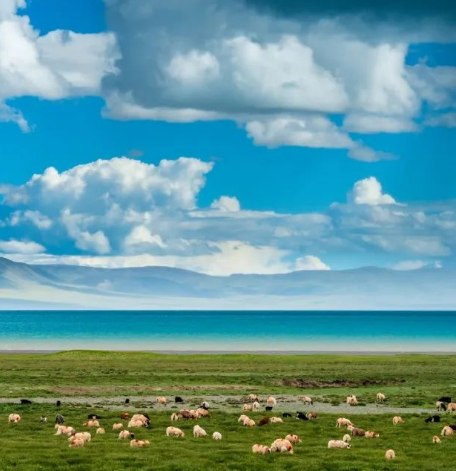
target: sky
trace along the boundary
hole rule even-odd
[[[443,0],[416,2],[412,11],[404,2],[335,1],[241,0],[1,0],[0,11],[0,255],[28,263],[60,263],[110,267],[164,265],[224,276],[234,273],[282,273],[297,270],[334,270],[373,266],[402,270],[456,268],[456,11]]]

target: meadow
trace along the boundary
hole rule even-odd
[[[456,356],[410,355],[370,356],[322,355],[302,356],[230,355],[162,355],[146,353],[64,352],[46,355],[0,355],[0,419],[5,421],[0,438],[0,470],[39,471],[92,471],[150,470],[165,471],[202,471],[233,470],[245,471],[356,470],[449,470],[456,461],[456,437],[443,438],[440,445],[431,444],[432,435],[439,435],[443,424],[456,422],[456,418],[443,414],[442,424],[424,424],[425,414],[419,413],[421,407],[431,408],[440,395],[456,395]],[[247,428],[238,423],[243,397],[253,391],[263,397],[272,393],[280,401],[274,415],[281,416],[282,411],[296,413],[296,406],[281,401],[281,397],[308,395],[329,408],[314,421],[301,421],[285,417],[283,423]],[[191,432],[194,422],[182,421],[177,423],[187,434],[183,440],[164,436],[172,412],[179,408],[172,402],[164,409],[154,403],[156,395],[182,396],[185,401],[184,407],[190,407],[209,396],[223,396],[224,400],[211,409],[211,419],[200,419],[199,423],[211,435],[215,430],[222,433],[223,441],[215,441],[210,438],[194,439]],[[331,408],[344,401],[348,393],[356,394],[362,404],[343,415],[352,419],[357,426],[380,433],[380,439],[353,438],[350,450],[327,450],[328,439],[340,439],[346,430],[335,428],[335,420],[342,414],[331,412]],[[102,415],[101,424],[106,430],[106,435],[93,435],[92,441],[82,449],[69,449],[66,438],[54,435],[54,418],[56,413],[64,414],[67,423],[80,431],[89,413]],[[118,433],[111,430],[112,424],[120,421],[119,414],[124,409],[131,412],[149,412],[152,425],[151,429],[137,429],[137,437],[149,439],[150,446],[143,449],[131,449],[128,441],[117,440]],[[304,442],[295,446],[295,454],[254,455],[250,448],[255,442],[270,445],[274,439],[289,433],[298,434]],[[391,414],[371,414],[375,395],[380,390],[388,396],[388,406],[416,408],[416,413],[401,414],[406,422],[393,427]],[[20,398],[62,399],[62,406],[58,409],[54,403],[19,405]],[[10,412],[18,412],[23,420],[17,424],[6,424]],[[395,450],[397,458],[390,462],[385,461],[384,454],[389,447]],[[265,411],[247,414],[256,421],[265,415]],[[128,406],[123,405],[123,396],[138,398]],[[41,414],[50,418],[46,424],[39,421]],[[101,401],[95,407],[89,404],[94,397]],[[301,405],[299,410],[312,410],[312,406]],[[79,401],[71,400],[78,395]]]

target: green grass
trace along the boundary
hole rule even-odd
[[[128,441],[120,441],[111,429],[113,423],[119,421],[119,411],[110,410],[108,405],[94,410],[71,402],[71,396],[95,397],[177,395],[195,399],[211,395],[239,396],[247,393],[307,395],[320,398],[329,405],[343,402],[347,393],[355,393],[362,403],[372,403],[378,391],[385,392],[392,406],[431,407],[440,395],[456,395],[456,356],[411,355],[377,356],[316,355],[310,356],[212,355],[163,355],[144,353],[66,352],[48,355],[0,355],[0,397],[11,398],[11,403],[0,405],[0,418],[4,423],[0,435],[0,471],[122,471],[126,470],[183,471],[282,471],[304,471],[451,470],[456,460],[456,436],[444,439],[441,445],[431,444],[432,435],[441,433],[442,424],[424,424],[422,414],[404,415],[406,424],[394,427],[390,415],[348,415],[358,426],[381,433],[379,440],[355,439],[351,450],[327,450],[327,440],[342,437],[344,431],[334,428],[336,414],[320,414],[317,421],[305,422],[289,419],[283,424],[271,424],[266,427],[247,429],[237,423],[238,414],[214,409],[212,419],[203,419],[199,422],[210,434],[217,429],[225,438],[219,443],[210,438],[194,440],[191,433],[192,422],[178,422],[188,435],[183,440],[167,438],[164,430],[170,423],[170,411],[162,412],[145,400],[139,407],[145,407],[152,417],[152,429],[139,429],[137,437],[150,439],[151,445],[145,449],[130,449]],[[70,424],[80,431],[89,411],[103,415],[102,423],[108,434],[93,437],[93,441],[82,449],[69,449],[66,438],[54,436],[53,419],[57,411],[54,405],[18,405],[18,398],[50,397],[63,399],[62,413]],[[250,448],[255,442],[270,445],[274,439],[294,432],[302,437],[303,443],[295,447],[295,455],[254,456]],[[19,424],[7,424],[7,415],[17,411],[23,418]],[[386,462],[383,455],[389,447],[396,451],[397,459],[393,462]],[[50,421],[45,424],[38,421],[41,414],[47,415]],[[259,419],[263,413],[248,413],[255,419]]]

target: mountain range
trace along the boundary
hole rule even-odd
[[[66,265],[34,265],[19,263],[0,257],[0,309],[135,309],[139,310],[158,309],[250,310],[255,309],[294,310],[371,310],[456,310],[456,271],[444,269],[425,269],[406,271],[369,267],[350,270],[300,271],[285,274],[212,276],[180,269],[164,267],[121,268],[113,269]]]

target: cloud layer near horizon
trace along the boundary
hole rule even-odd
[[[71,263],[98,266],[129,266],[164,265],[190,269],[216,275],[228,275],[234,273],[280,273],[304,269],[329,269],[328,259],[335,255],[355,256],[370,254],[387,254],[395,259],[401,268],[426,266],[451,256],[455,243],[456,214],[453,202],[438,205],[407,205],[384,192],[379,181],[372,177],[354,183],[345,202],[335,202],[326,211],[318,213],[283,214],[270,211],[252,211],[242,206],[242,202],[232,195],[220,195],[208,208],[198,207],[198,198],[213,167],[213,163],[182,157],[176,160],[163,160],[157,165],[123,157],[97,161],[60,172],[51,167],[19,186],[2,186],[0,191],[3,196],[2,211],[6,215],[1,222],[3,238],[0,242],[0,252],[12,255],[14,259],[39,263]],[[402,263],[411,259],[413,264]]]

